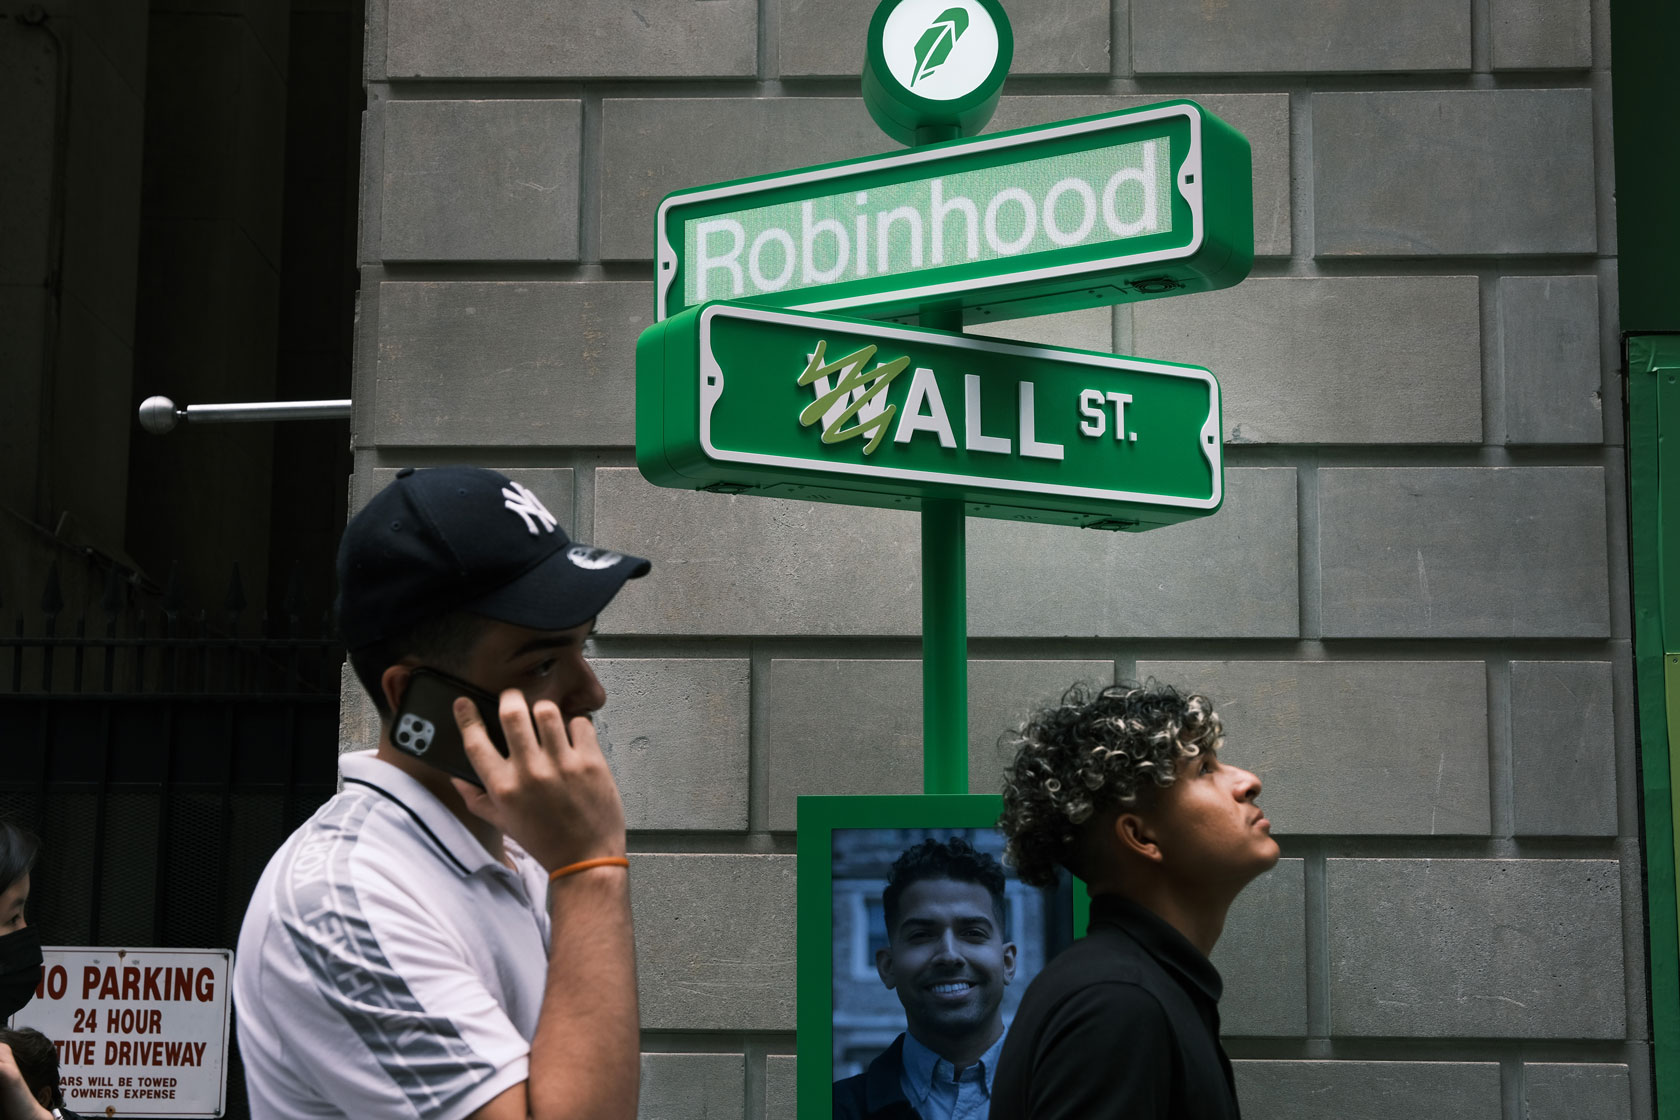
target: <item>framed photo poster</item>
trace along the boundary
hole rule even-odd
[[[1084,890],[1068,876],[1047,889],[1023,885],[1003,859],[1005,840],[995,824],[1003,805],[999,796],[803,796],[798,799],[797,886],[797,1120],[832,1120],[836,1093],[864,1093],[872,1076],[878,1089],[908,1061],[931,1061],[956,1040],[989,1040],[1010,1022],[1026,987],[1045,963],[1083,931],[1089,907]]]

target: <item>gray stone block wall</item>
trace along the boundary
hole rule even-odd
[[[1628,1026],[1622,983],[1622,902],[1617,864],[1608,860],[1546,859],[1329,859],[1326,880],[1331,1026],[1335,1035],[1392,1037],[1619,1038]]]
[[[1227,985],[1220,1006],[1222,1032],[1229,1037],[1297,1037],[1308,1033],[1305,865],[1302,859],[1286,858],[1240,896],[1231,912],[1212,958]]]
[[[794,858],[786,855],[648,853],[631,857],[632,903],[635,915],[640,1011],[644,1029],[651,1031],[792,1031],[794,1011]]]
[[[1404,4],[1299,4],[1284,0],[1254,0],[1244,4],[1194,5],[1165,0],[1131,0],[1132,66],[1139,75],[1226,73],[1263,74],[1362,71],[1464,71],[1471,63],[1470,14],[1464,5],[1446,0],[1413,0]]]
[[[373,395],[374,437],[381,444],[405,446],[622,446],[633,446],[634,353],[609,341],[633,336],[652,321],[652,285],[644,283],[569,283],[500,281],[479,283],[393,282],[384,285],[379,300],[381,331]]]
[[[642,1058],[638,1120],[741,1120],[746,1114],[742,1092],[745,1070],[745,1056],[741,1054],[681,1053],[649,1053]]]
[[[1614,742],[1614,666],[1606,662],[1524,661],[1510,663],[1510,725],[1514,790],[1513,829],[1519,835],[1615,836],[1618,819]]]
[[[1319,473],[1319,521],[1323,627],[1327,637],[1474,637],[1496,629],[1505,637],[1610,637],[1606,472],[1599,466],[1326,468]]]
[[[1423,1115],[1457,1120],[1502,1116],[1500,1067],[1497,1063],[1440,1061],[1314,1061],[1238,1060],[1233,1065],[1244,1114],[1258,1120],[1344,1120],[1356,1116],[1364,1120],[1412,1120]]]
[[[1335,835],[1488,835],[1491,826],[1486,669],[1482,662],[1339,661],[1158,662],[1139,660],[1138,674],[1201,689],[1214,700],[1228,727],[1224,756],[1262,779],[1261,803],[1278,831],[1289,833]]]
[[[1566,88],[1312,94],[1311,101],[1316,252],[1324,257],[1525,254],[1591,254],[1597,250],[1592,91]]]
[[[385,109],[382,254],[386,260],[577,260],[578,179],[574,172],[581,152],[582,105],[574,99],[529,101],[396,101]]]
[[[1632,1115],[1630,1096],[1630,1072],[1627,1066],[1615,1064],[1576,1064],[1534,1063],[1524,1067],[1526,1090],[1526,1120],[1625,1120]]]
[[[1506,442],[1513,444],[1597,443],[1605,439],[1604,406],[1597,357],[1600,352],[1599,289],[1595,275],[1555,277],[1505,277],[1499,281],[1499,342],[1506,403]]]
[[[634,6],[614,4],[555,4],[540,0],[484,0],[469,6],[438,0],[388,0],[383,52],[369,51],[375,69],[395,78],[737,78],[754,76],[757,69],[757,5],[751,0],[641,0]]]
[[[1030,20],[1012,21],[1015,39],[1012,75],[1107,76],[1110,69],[1111,11],[1107,0],[1037,0]],[[786,78],[855,77],[862,67],[865,31],[876,5],[872,0],[771,0],[779,16],[779,58],[781,75]]]
[[[1296,471],[1284,466],[1227,469],[1225,506],[1217,516],[1138,534],[1070,530],[994,520],[970,520],[968,539],[970,633],[975,636],[1115,639],[1223,635],[1234,637],[1293,637],[1299,634]]]
[[[651,831],[746,831],[748,824],[750,662],[746,659],[687,658],[659,659],[596,658],[594,668],[614,704],[595,719],[598,738],[621,789],[629,828]]]
[[[1237,902],[1214,956],[1228,983],[1223,1019],[1247,1116],[1650,1120],[1652,1113],[1626,586],[1606,0],[1411,0],[1390,4],[1297,0],[1004,0],[1017,27],[1017,68],[988,132],[1190,96],[1240,129],[1253,145],[1256,268],[1229,291],[990,325],[983,334],[1208,365],[1223,384],[1227,496],[1215,517],[1137,535],[969,521],[969,788],[994,793],[1008,756],[999,738],[1070,684],[1149,676],[1212,694],[1227,722],[1226,758],[1257,771],[1286,858]],[[795,1120],[795,831],[799,793],[916,792],[921,785],[920,523],[913,513],[657,489],[634,468],[634,341],[653,318],[653,209],[670,190],[890,150],[860,101],[856,70],[872,0],[369,1],[353,504],[402,466],[482,461],[532,485],[579,539],[650,556],[656,567],[606,611],[592,649],[610,700],[598,721],[630,818],[645,1047],[641,1117]],[[347,680],[342,742],[366,746],[378,728]]]
[[[1490,0],[1490,22],[1492,65],[1495,70],[1546,69],[1585,69],[1590,66],[1592,57],[1592,5],[1586,0]]]
[[[1221,383],[1225,439],[1230,443],[1305,444],[1478,444],[1483,437],[1479,283],[1475,276],[1255,278],[1222,292],[1148,302],[1123,311],[1132,318],[1132,348],[1138,353],[1196,362],[1216,371]],[[1372,340],[1381,338],[1383,374],[1372,377]]]

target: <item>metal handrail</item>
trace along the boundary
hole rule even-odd
[[[170,398],[163,396],[152,396],[143,401],[138,410],[138,418],[142,428],[154,435],[168,434],[183,420],[193,423],[219,423],[311,419],[346,419],[350,417],[352,401],[348,399],[276,402],[254,402],[194,405],[178,408]]]

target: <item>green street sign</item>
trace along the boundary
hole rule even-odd
[[[711,303],[653,325],[637,341],[636,452],[641,474],[661,486],[916,510],[924,498],[961,499],[969,515],[1119,530],[1142,530],[1214,513],[1223,499],[1220,391],[1212,373],[1198,367],[730,303]]]
[[[955,136],[973,136],[991,119],[1012,59],[1013,38],[1008,18],[998,0],[881,0],[869,25],[862,79],[863,99],[873,119],[891,137],[907,145],[915,144],[919,128],[952,129]]]
[[[1191,101],[1174,102],[671,193],[656,214],[657,319],[717,299],[890,319],[914,315],[926,304],[963,309],[971,323],[1222,288],[1239,282],[1250,271],[1253,249],[1250,145],[1241,133]]]

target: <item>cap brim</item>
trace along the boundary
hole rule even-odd
[[[598,616],[628,580],[646,575],[652,564],[646,559],[622,554],[610,567],[593,568],[581,565],[569,555],[578,547],[575,542],[571,548],[562,548],[512,582],[460,606],[461,610],[535,630],[562,630],[576,627]]]

